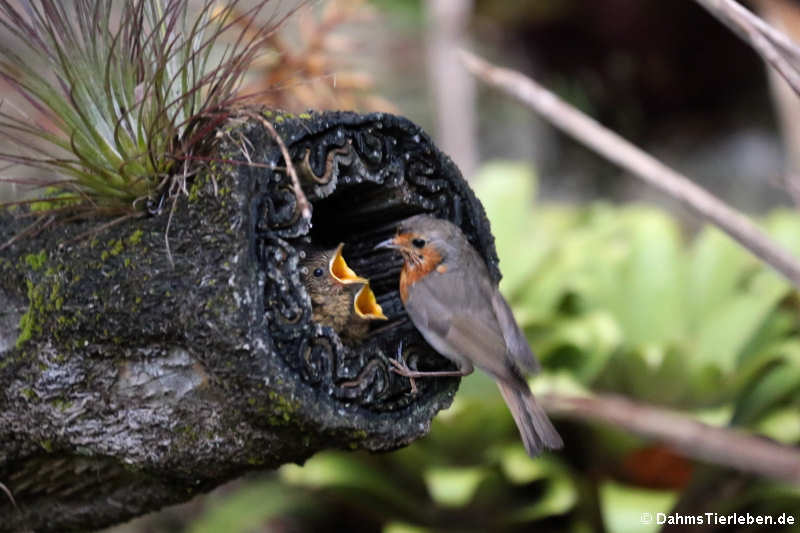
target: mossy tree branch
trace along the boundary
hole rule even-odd
[[[0,494],[0,531],[95,529],[193,496],[247,471],[301,461],[324,448],[384,450],[398,448],[427,433],[433,415],[451,402],[457,380],[429,380],[412,396],[408,381],[388,371],[387,359],[396,355],[402,338],[405,360],[424,369],[446,364],[423,343],[408,322],[396,294],[398,266],[389,254],[373,254],[372,246],[392,230],[392,222],[413,212],[431,211],[456,221],[472,237],[497,277],[496,258],[484,213],[453,165],[417,127],[398,117],[331,113],[296,117],[265,113],[287,146],[314,209],[313,228],[300,215],[278,146],[259,121],[240,116],[216,133],[212,162],[194,178],[188,197],[179,197],[169,228],[171,262],[164,243],[169,208],[154,216],[127,220],[92,236],[75,239],[99,223],[66,224],[14,242],[0,255],[0,469],[0,480],[14,496],[17,506]],[[390,321],[357,344],[344,344],[333,331],[311,321],[310,301],[298,275],[299,247],[326,245],[331,238],[348,242],[353,268],[368,275]],[[0,215],[0,240],[6,241],[26,223],[7,213]]]

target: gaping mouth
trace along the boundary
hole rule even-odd
[[[311,241],[317,246],[324,248],[342,241],[346,242],[346,259],[337,253],[331,261],[331,274],[346,281],[366,278],[369,282],[356,296],[356,312],[370,318],[381,317],[389,322],[376,322],[371,329],[391,327],[406,323],[405,311],[399,299],[399,275],[402,264],[401,256],[391,249],[374,249],[378,243],[392,237],[399,222],[421,210],[412,203],[405,205],[398,201],[399,190],[367,182],[350,185],[340,185],[327,197],[316,200],[312,197],[313,211]]]
[[[376,298],[370,286],[368,279],[358,275],[347,263],[343,255],[344,243],[340,243],[335,250],[329,262],[329,273],[335,281],[344,285],[361,285],[360,289],[356,292],[353,302],[353,307],[356,314],[361,318],[367,320],[388,320]]]
[[[358,275],[355,271],[350,268],[343,256],[342,252],[345,244],[342,241],[337,247],[329,263],[329,273],[338,282],[343,284],[368,283],[367,279]]]
[[[355,311],[359,317],[369,320],[389,320],[383,312],[382,307],[377,301],[376,296],[367,282],[357,293],[354,299],[354,305]]]

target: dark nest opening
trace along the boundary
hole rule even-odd
[[[376,244],[394,234],[396,225],[407,216],[426,211],[413,204],[392,205],[391,200],[397,189],[369,183],[339,187],[326,198],[312,202],[314,207],[310,237],[312,243],[327,248],[332,248],[340,242],[345,242],[344,256],[355,271],[368,279],[378,301],[388,318],[388,322],[373,321],[370,325],[370,331],[386,331],[396,327],[408,327],[407,318],[398,294],[399,276],[402,263],[398,255],[384,250],[373,250]]]
[[[393,235],[398,221],[424,211],[457,223],[487,261],[491,274],[499,279],[493,241],[483,209],[451,160],[440,152],[419,128],[404,118],[383,114],[361,115],[351,113],[333,112],[313,114],[304,118],[268,114],[287,145],[302,186],[314,209],[310,226],[300,218],[279,151],[273,148],[265,157],[276,167],[267,180],[257,175],[256,237],[258,254],[266,272],[265,303],[267,322],[278,353],[312,385],[323,388],[330,394],[375,410],[397,409],[413,401],[408,380],[389,371],[388,358],[403,357],[410,366],[423,370],[448,368],[450,364],[428,346],[407,317],[398,293],[401,258],[389,250],[374,251],[375,244]],[[355,342],[344,342],[336,332],[311,320],[312,303],[297,271],[306,249],[333,249],[344,241],[344,257],[356,273],[367,278],[388,320],[371,322],[368,336]],[[418,381],[419,395],[432,394],[453,383],[448,379]]]

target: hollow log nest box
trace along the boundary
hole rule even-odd
[[[290,461],[300,462],[323,448],[392,450],[425,434],[435,413],[450,404],[458,382],[455,378],[419,380],[413,395],[408,380],[390,371],[389,358],[403,357],[409,365],[425,371],[449,367],[425,342],[405,315],[397,290],[401,259],[391,251],[373,251],[374,244],[391,236],[398,221],[424,211],[458,224],[485,259],[496,282],[499,278],[493,239],[482,207],[454,165],[415,124],[394,115],[333,112],[293,115],[262,111],[286,145],[314,212],[310,222],[301,216],[279,145],[257,117],[232,119],[215,133],[213,162],[192,178],[173,210],[166,206],[157,215],[123,222],[87,238],[77,238],[99,223],[68,223],[18,241],[0,254],[0,481],[16,499],[16,506],[0,491],[0,530],[94,528],[192,497],[252,468],[273,468]],[[389,321],[373,322],[365,339],[343,342],[334,330],[312,321],[312,304],[300,272],[304,250],[333,248],[342,241],[348,265],[368,279]],[[4,242],[23,226],[6,213],[0,221],[0,237]]]

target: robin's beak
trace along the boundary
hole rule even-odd
[[[374,293],[371,289],[368,282],[356,293],[354,300],[354,308],[358,316],[364,319],[373,320],[388,320],[388,317],[385,316],[380,305],[377,301]]]
[[[382,241],[375,246],[374,249],[392,249],[399,250],[403,247],[396,242],[396,237],[392,237],[392,238]]]
[[[367,283],[367,279],[357,275],[347,264],[342,254],[344,243],[340,243],[337,248],[329,263],[329,271],[332,277],[341,284]]]

